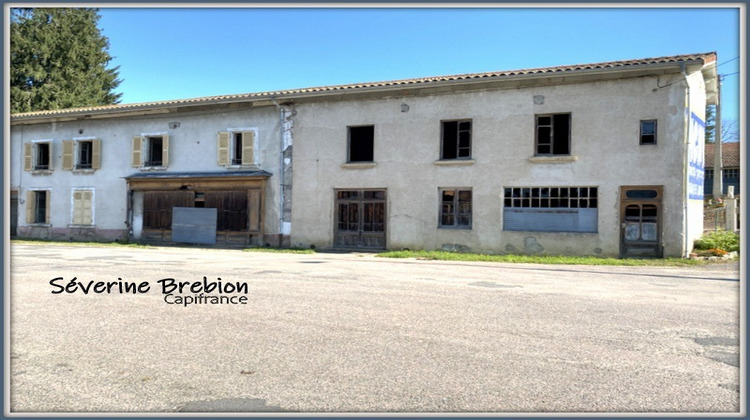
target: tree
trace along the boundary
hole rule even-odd
[[[705,143],[715,143],[716,125],[716,112],[715,105],[710,105],[706,107],[705,120]],[[739,132],[737,126],[737,121],[733,119],[721,119],[721,143],[739,141]]]
[[[12,113],[114,104],[119,102],[120,94],[113,91],[122,82],[118,78],[118,67],[106,68],[112,59],[109,53],[109,40],[99,32],[97,25],[99,18],[98,9],[86,8],[24,8],[11,10],[10,39],[10,100]]]

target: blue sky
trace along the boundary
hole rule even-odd
[[[739,65],[745,57],[739,57],[739,10],[735,8],[515,8],[502,7],[468,8],[252,8],[245,6],[237,8],[101,8],[99,26],[110,41],[110,54],[115,57],[111,65],[120,66],[122,104],[183,98],[429,76],[553,66],[714,51],[718,53],[720,74],[726,75],[723,84],[723,118],[738,119]]]

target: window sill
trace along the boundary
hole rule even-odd
[[[432,162],[436,165],[443,166],[466,166],[473,165],[476,161],[473,159],[453,159],[451,160],[439,160]]]
[[[473,227],[469,226],[445,226],[441,225],[437,227],[439,228],[438,229],[454,230],[471,231]]]
[[[96,172],[96,169],[74,169],[70,172],[77,174],[92,174]]]
[[[529,158],[529,162],[534,163],[559,163],[574,162],[578,160],[578,156],[572,155],[567,155],[563,156],[534,156]]]
[[[72,224],[68,225],[68,228],[85,229],[94,229],[97,227],[94,225],[79,225]]]
[[[33,175],[50,175],[54,172],[51,170],[32,170],[31,173]]]
[[[41,223],[31,223],[26,225],[30,227],[35,227],[40,228],[38,227],[45,228],[51,228],[52,225],[51,224]]]
[[[346,169],[368,169],[373,168],[377,166],[377,163],[373,162],[350,162],[352,163],[347,163],[341,164],[341,168]]]
[[[239,169],[250,169],[257,170],[261,168],[256,164],[246,164],[244,165],[226,165],[225,168],[234,170]]]
[[[165,171],[169,168],[165,166],[150,166],[148,167],[140,167],[140,170],[145,172],[146,171]]]

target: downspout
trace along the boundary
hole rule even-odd
[[[689,258],[690,249],[688,244],[689,240],[688,230],[689,224],[688,210],[689,206],[689,200],[688,196],[689,192],[689,143],[690,115],[690,86],[687,75],[685,62],[681,62],[680,66],[686,85],[686,109],[684,119],[684,127],[683,144],[684,150],[683,171],[683,215],[684,213],[682,234],[683,238],[683,258]]]
[[[723,167],[721,127],[721,76],[717,75],[717,101],[715,109],[715,122],[714,145],[714,160],[713,165],[714,169],[713,190],[713,197],[718,198],[723,196]]]
[[[284,201],[284,188],[285,184],[284,167],[284,136],[285,114],[285,108],[277,103],[274,97],[269,98],[280,112],[279,129],[280,138],[279,161],[279,170],[280,174],[279,179],[279,210],[278,233],[279,247],[281,247],[283,240]]]

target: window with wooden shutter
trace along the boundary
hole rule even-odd
[[[231,136],[231,133],[227,132],[219,132],[217,138],[217,161],[218,165],[222,166],[226,166],[230,164],[230,159],[229,148]]]
[[[77,225],[93,225],[93,191],[89,190],[74,190],[73,195],[73,209],[72,224]]]
[[[132,167],[141,167],[142,163],[142,147],[143,137],[139,136],[132,137]]]
[[[254,132],[250,131],[246,131],[242,133],[242,150],[241,165],[250,165],[254,164]]]
[[[26,220],[28,224],[49,224],[50,218],[50,191],[42,190],[33,190],[27,192],[26,211]]]
[[[33,144],[29,142],[25,143],[24,144],[24,170],[27,171],[31,171],[33,166]]]
[[[64,140],[62,143],[63,148],[62,161],[62,170],[72,170],[74,163],[74,147],[75,143],[71,140]]]

